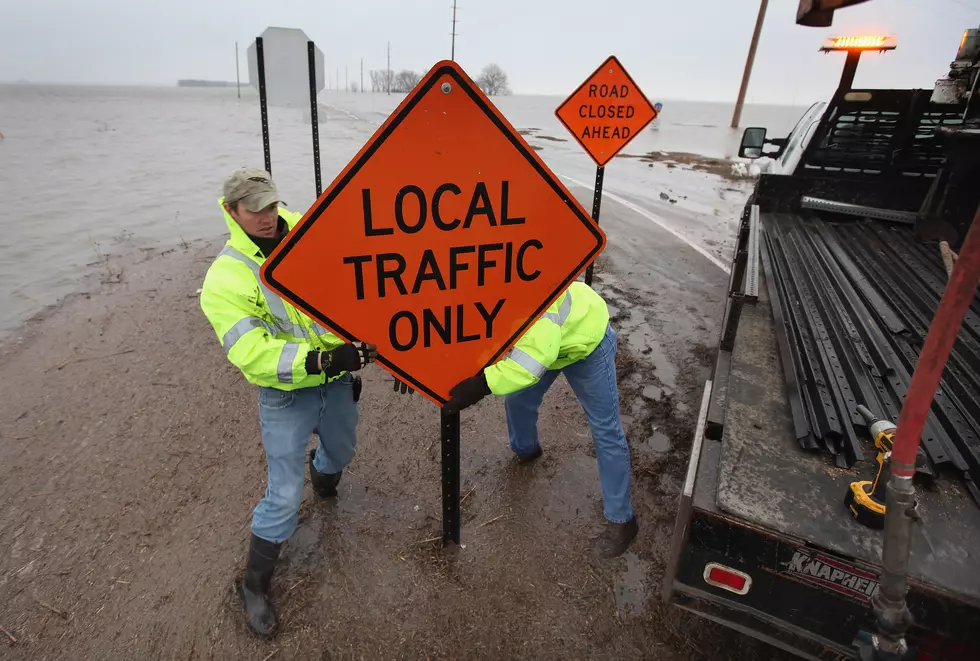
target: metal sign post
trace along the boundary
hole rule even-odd
[[[443,545],[451,543],[459,544],[461,523],[460,510],[460,412],[450,412],[442,408],[440,414],[442,469]]]
[[[272,175],[268,120],[267,101],[267,93],[265,73],[263,37],[258,37],[255,42],[256,46],[257,67],[258,75],[260,99],[260,108],[262,129],[265,170]]]
[[[316,77],[315,50],[314,42],[311,40],[307,42],[308,52],[308,69],[310,93],[311,115],[313,150],[313,156],[316,194],[318,198],[322,192],[318,126],[318,111]]]
[[[593,206],[592,211],[592,217],[598,226],[599,221],[604,173],[604,167],[597,166],[595,182]],[[585,273],[585,283],[590,286],[592,285],[594,273],[594,263],[590,263]]]

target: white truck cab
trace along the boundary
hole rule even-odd
[[[813,136],[816,129],[830,104],[821,101],[810,106],[785,139],[766,139],[766,128],[749,128],[745,130],[739,152],[739,157],[759,159],[758,167],[762,174],[779,174],[792,175],[796,170],[802,155]],[[766,144],[778,147],[776,151],[765,151]]]

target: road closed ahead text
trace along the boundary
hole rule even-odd
[[[587,85],[587,97],[579,106],[579,117],[588,120],[602,120],[583,124],[579,138],[628,139],[632,136],[632,130],[628,123],[614,121],[632,119],[636,113],[636,108],[629,99],[630,89],[628,85],[612,85],[591,83]]]
[[[468,191],[449,181],[428,190],[412,184],[401,187],[393,197],[380,197],[367,188],[361,190],[364,237],[394,237],[422,232],[428,225],[451,238],[412,257],[389,250],[345,256],[342,262],[350,268],[358,300],[400,298],[405,302],[391,315],[387,328],[389,342],[396,351],[408,351],[419,345],[429,347],[441,343],[445,345],[493,338],[495,330],[495,321],[505,302],[506,295],[485,302],[477,301],[429,307],[413,305],[414,295],[461,289],[472,291],[484,287],[497,291],[506,291],[506,285],[516,281],[533,282],[542,274],[538,265],[545,240],[538,237],[515,241],[510,240],[486,241],[489,229],[526,224],[526,218],[510,205],[511,183],[506,180],[489,185],[481,180]],[[455,214],[445,211],[449,199],[455,209],[465,208],[465,214]],[[474,241],[477,232],[484,240]],[[390,238],[384,244],[391,247]]]

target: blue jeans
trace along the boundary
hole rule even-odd
[[[505,397],[505,405],[511,448],[517,455],[526,456],[539,449],[537,424],[539,408],[545,394],[560,373],[564,373],[586,414],[595,446],[602,492],[605,518],[614,523],[625,523],[634,517],[630,496],[630,459],[627,441],[619,416],[619,402],[615,363],[617,344],[616,334],[609,326],[606,331],[604,338],[589,356],[560,370],[548,370],[538,383]]]
[[[261,433],[268,463],[268,479],[266,493],[254,510],[251,529],[256,536],[275,543],[284,542],[296,530],[305,477],[309,438],[314,432],[320,437],[314,460],[314,467],[322,473],[339,473],[352,459],[355,453],[358,412],[357,403],[353,401],[353,377],[348,373],[339,379],[321,386],[288,391],[262,387],[259,392]]]

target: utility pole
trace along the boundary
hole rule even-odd
[[[338,66],[335,70],[335,91],[339,91],[339,68]]]
[[[390,40],[387,45],[387,61],[386,80],[387,94],[390,95],[391,91],[391,76],[390,47]]]
[[[740,89],[731,124],[731,128],[737,128],[739,125],[743,106],[755,57],[759,39],[768,5],[768,0],[761,0],[759,11],[752,39],[748,53]]]
[[[452,31],[451,60],[455,62],[455,48],[456,26],[457,21],[456,18],[457,2],[454,0],[453,5]]]
[[[236,82],[238,98],[239,100],[241,99],[240,86],[239,54],[238,43],[236,40],[235,45],[236,73]]]
[[[364,93],[363,70],[363,58],[361,58],[360,61],[360,93]]]
[[[349,66],[345,65],[345,92],[349,92],[349,82],[348,67]]]

